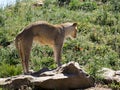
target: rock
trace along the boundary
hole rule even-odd
[[[33,6],[38,7],[39,6],[43,6],[44,5],[44,1],[43,0],[39,0],[33,4]]]
[[[33,73],[30,75],[21,75],[5,78],[1,78],[0,81],[0,87],[9,89],[10,90],[14,89],[27,88],[31,88],[31,90],[33,90],[33,88],[39,88],[39,89],[38,90],[41,88],[42,88],[41,90],[43,90],[43,88],[46,89],[52,89],[63,90],[76,89],[80,89],[87,88],[93,86],[94,86],[94,82],[93,78],[92,78],[83,70],[82,69],[77,62],[70,62],[67,64],[65,64],[60,67],[56,68],[58,69],[51,70],[47,69],[43,69],[37,72]]]
[[[101,68],[103,69],[98,72],[102,73],[100,75],[105,83],[108,84],[113,83],[114,82],[119,84],[120,82],[120,70],[118,71],[113,70],[108,68]]]
[[[105,85],[98,84],[94,87],[93,87],[85,89],[86,90],[112,90],[112,89]]]

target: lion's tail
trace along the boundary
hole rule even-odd
[[[17,50],[19,51],[20,49],[20,44],[19,46],[20,41],[18,37],[18,35],[15,39],[15,45]]]
[[[16,36],[15,40],[15,44],[17,50],[18,48],[18,38]]]
[[[22,56],[22,50],[21,41],[22,41],[20,37],[19,38],[19,34],[15,39],[15,43],[16,49],[17,49],[20,56],[21,58]]]

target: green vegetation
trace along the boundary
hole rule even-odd
[[[20,74],[22,70],[21,63],[17,52],[14,45],[14,39],[19,32],[27,25],[34,21],[43,20],[53,24],[57,24],[65,22],[78,22],[78,35],[77,39],[73,40],[68,39],[65,43],[63,49],[62,59],[62,63],[66,63],[73,60],[74,61],[79,62],[79,64],[85,68],[87,72],[88,72],[94,77],[99,79],[97,71],[103,67],[108,67],[112,69],[117,70],[120,68],[120,1],[118,0],[87,0],[83,1],[77,0],[71,0],[71,2],[62,6],[59,6],[57,0],[47,0],[45,1],[43,6],[37,7],[33,6],[33,1],[28,0],[28,1],[17,2],[14,6],[9,6],[4,9],[0,9],[0,48],[0,71],[3,73],[0,73],[0,77],[5,77]],[[31,68],[35,70],[38,70],[43,67],[46,67],[53,68],[57,66],[54,63],[52,50],[48,47],[41,46],[37,45],[33,45],[32,51],[31,54]]]

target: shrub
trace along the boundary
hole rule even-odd
[[[96,2],[81,2],[78,0],[72,0],[69,5],[70,9],[74,10],[79,9],[87,11],[92,11],[96,9],[97,7],[97,6]]]
[[[21,73],[22,69],[20,65],[14,66],[16,65],[11,65],[3,63],[1,64],[0,65],[0,72],[1,70],[0,74],[0,78],[3,78],[12,76],[17,75],[22,73],[22,71]]]
[[[120,12],[120,4],[119,0],[111,0],[111,2],[110,2],[112,6],[111,10],[114,12]]]
[[[10,45],[11,42],[8,41],[7,38],[2,38],[1,42],[0,40],[0,45],[4,47],[8,47],[6,46]]]
[[[69,4],[71,0],[57,0],[57,1],[59,5],[60,6],[61,6]]]
[[[80,5],[80,1],[78,0],[71,0],[71,2],[69,4],[69,8],[73,10],[78,9],[79,9]]]
[[[5,21],[6,17],[5,16],[0,14],[0,25],[1,27],[5,25]],[[1,13],[2,13],[2,12],[1,11]]]
[[[117,24],[117,20],[116,17],[109,13],[105,11],[102,11],[101,13],[97,15],[96,20],[93,22],[96,24],[104,25],[113,26],[116,24]]]
[[[45,67],[54,68],[55,67],[55,63],[53,57],[53,51],[48,47],[42,47],[38,45],[37,45],[33,47],[31,54],[31,59],[32,57],[31,64],[31,68],[33,68],[35,70],[41,70],[39,69],[44,67],[47,68]]]
[[[97,8],[97,4],[94,2],[85,2],[80,5],[80,9],[87,11],[92,11],[96,9]]]

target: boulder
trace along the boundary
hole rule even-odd
[[[39,0],[32,5],[36,7],[37,7],[45,5],[44,4],[44,0]]]
[[[36,90],[39,89],[37,90],[52,89],[62,90],[77,89],[81,89],[90,87],[94,86],[94,82],[93,78],[89,75],[81,68],[80,67],[78,63],[76,62],[70,62],[66,64],[65,64],[60,67],[56,68],[58,69],[51,70],[44,68],[46,69],[42,69],[37,72],[35,72],[30,75],[21,75],[5,78],[1,78],[0,81],[0,87],[11,90],[13,89],[17,89],[26,90],[27,87],[27,90],[28,90],[28,88],[32,90]],[[43,89],[40,89],[41,88]]]
[[[107,68],[103,68],[98,72],[102,73],[100,75],[105,83],[107,84],[114,83],[112,82],[117,83],[119,84],[120,82],[120,70],[117,70],[117,71]]]

